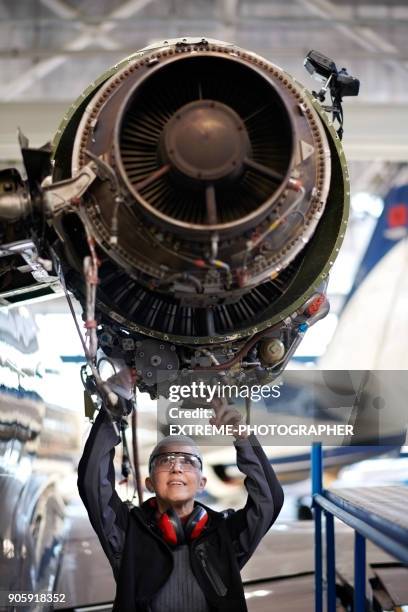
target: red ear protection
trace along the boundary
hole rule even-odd
[[[185,536],[187,540],[193,540],[199,537],[208,521],[208,515],[205,509],[201,506],[197,505],[189,517],[187,521],[184,525],[184,530]]]
[[[193,510],[185,525],[174,510],[170,508],[162,514],[158,515],[157,524],[166,542],[173,545],[183,544],[198,537],[202,532],[208,520],[208,515],[205,509],[198,504]],[[155,497],[150,500],[150,505],[157,508],[157,503]]]

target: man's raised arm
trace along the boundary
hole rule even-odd
[[[128,519],[128,505],[120,499],[115,489],[115,476],[113,460],[115,453],[115,446],[120,442],[120,438],[115,431],[106,412],[102,407],[92,427],[84,448],[83,454],[78,467],[78,488],[80,496],[87,510],[91,523],[110,562],[116,578],[119,569]]]
[[[221,399],[215,399],[212,404],[215,414],[209,421],[213,425],[230,424],[234,425],[236,431],[234,445],[237,451],[237,465],[240,471],[246,476],[244,484],[248,494],[246,506],[236,512],[231,511],[227,519],[227,524],[236,552],[239,567],[242,568],[252,555],[260,541],[277,518],[283,505],[284,497],[283,491],[274,471],[257,438],[253,435],[239,434],[239,425],[242,421],[242,416],[238,411]]]
[[[269,461],[256,437],[252,435],[246,438],[238,439],[234,442],[237,452],[237,465],[240,471],[246,475],[244,482],[248,495],[245,507],[235,512],[228,518],[227,522],[236,551],[239,567],[242,568],[252,555],[261,540],[278,516],[283,505],[284,497],[282,488]]]

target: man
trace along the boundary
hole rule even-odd
[[[194,441],[184,436],[168,436],[153,449],[149,462],[149,475],[146,479],[146,488],[156,495],[137,507],[130,508],[115,492],[114,448],[120,441],[105,410],[100,410],[86,443],[78,469],[78,488],[93,527],[111,564],[117,585],[114,609],[120,612],[203,612],[227,611],[242,612],[247,611],[240,572],[265,534],[276,519],[283,505],[283,491],[268,460],[255,436],[236,438],[237,466],[246,476],[244,483],[248,493],[246,505],[237,511],[216,512],[195,500],[195,496],[205,488],[206,480],[202,473],[202,457]],[[215,415],[209,422],[216,425],[238,422],[238,412],[219,403],[214,403]]]

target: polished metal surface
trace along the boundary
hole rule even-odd
[[[55,592],[66,594],[66,602],[56,604],[55,609],[74,607],[100,605],[104,603],[111,603],[114,599],[116,587],[111,568],[82,504],[78,501],[67,508],[66,521],[66,535],[61,564],[59,570]]]

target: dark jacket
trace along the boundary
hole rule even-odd
[[[173,568],[173,556],[170,548],[158,533],[154,518],[154,511],[146,501],[141,507],[130,507],[120,499],[115,490],[115,476],[113,462],[115,447],[120,441],[103,409],[98,415],[88,437],[78,469],[78,488],[93,527],[111,564],[117,585],[117,590],[114,609],[124,612],[148,612],[150,602],[169,577]],[[190,543],[190,558],[192,570],[212,610],[242,612],[247,611],[240,574],[240,570],[250,558],[262,538],[276,519],[283,505],[283,491],[267,458],[254,435],[235,442],[238,469],[246,475],[244,483],[249,495],[244,508],[237,511],[216,512],[205,506],[209,516],[207,527],[199,537]]]

